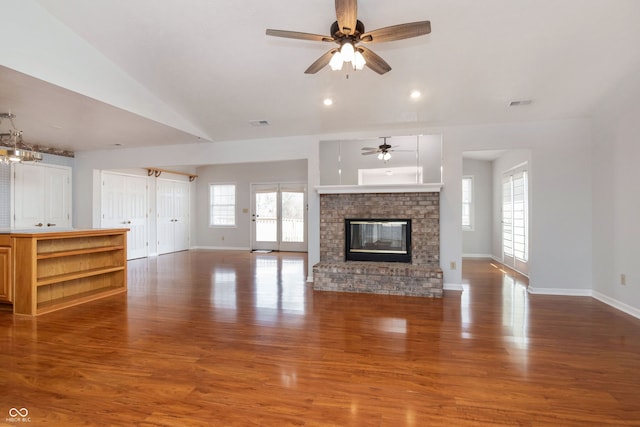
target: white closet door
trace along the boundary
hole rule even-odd
[[[102,182],[101,227],[106,228],[126,228],[126,220],[124,208],[124,175],[102,172]]]
[[[71,228],[71,174],[70,169],[64,168],[60,168],[46,167],[44,171],[44,184],[45,190],[44,194],[45,224],[46,228],[56,227]]]
[[[173,200],[174,216],[174,250],[177,251],[188,250],[190,245],[189,242],[189,227],[190,223],[189,218],[189,206],[190,194],[189,189],[190,187],[188,182],[176,181],[174,184]]]
[[[71,168],[58,166],[23,164],[18,163],[13,165],[14,169],[13,182],[14,201],[13,206],[14,220],[12,225],[16,228],[40,228],[45,229],[50,228],[71,227]]]
[[[127,259],[139,258],[148,256],[148,210],[147,177],[141,176],[102,172],[102,205],[101,226],[105,228],[129,228],[127,235]]]
[[[14,181],[13,185],[14,193],[14,221],[13,226],[16,228],[39,228],[44,227],[44,195],[45,189],[43,184],[44,180],[44,168],[34,165],[16,163],[14,165]]]
[[[140,176],[125,176],[124,199],[124,208],[127,213],[127,226],[129,229],[127,243],[127,259],[141,258],[148,256],[148,215],[147,178]]]
[[[173,181],[158,179],[156,183],[157,215],[157,224],[158,254],[163,254],[173,252],[175,247],[174,240],[174,195],[173,197],[174,188]]]

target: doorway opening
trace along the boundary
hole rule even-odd
[[[462,221],[460,225],[463,233],[462,246],[462,259],[492,259],[524,275],[528,275],[529,243],[531,156],[530,150],[521,149],[517,150],[492,150],[463,152],[463,163],[460,206]]]

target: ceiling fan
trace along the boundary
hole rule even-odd
[[[391,70],[390,65],[379,56],[359,43],[374,43],[394,41],[429,34],[431,30],[429,21],[423,21],[401,24],[382,28],[365,33],[364,23],[357,19],[357,0],[335,0],[335,5],[337,20],[330,27],[330,35],[326,36],[294,31],[267,29],[265,34],[272,36],[314,41],[333,42],[339,45],[339,47],[330,49],[307,68],[305,74],[314,74],[329,64],[333,70],[340,70],[344,62],[350,62],[355,70],[361,70],[365,65],[377,73],[381,75]]]
[[[397,146],[392,146],[387,143],[387,139],[391,137],[380,137],[385,142],[377,147],[364,147],[360,150],[362,150],[362,155],[369,155],[376,154],[378,155],[378,159],[382,160],[387,161],[391,158],[391,152],[396,151],[412,151],[410,150],[396,150]]]

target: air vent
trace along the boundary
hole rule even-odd
[[[257,127],[265,126],[269,126],[269,122],[266,120],[250,120],[249,122],[252,126]]]
[[[509,104],[510,107],[520,106],[524,106],[532,104],[533,101],[531,100],[513,100],[515,101],[510,101]]]

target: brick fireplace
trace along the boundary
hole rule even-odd
[[[442,297],[443,277],[439,257],[439,192],[400,192],[396,193],[354,193],[320,194],[320,262],[313,267],[314,277],[314,290],[325,291],[355,292],[415,296]],[[351,218],[406,218],[411,220],[411,263],[395,262],[345,261],[345,220]]]

